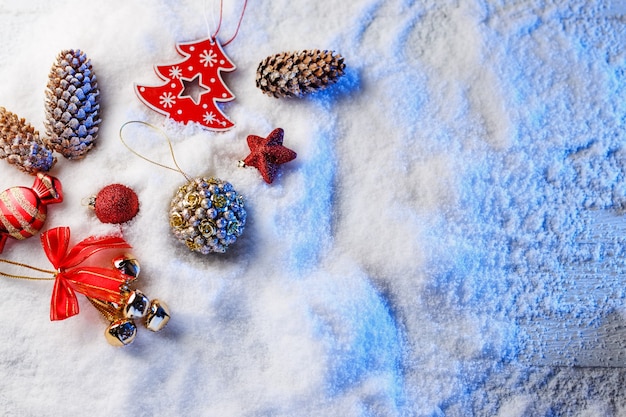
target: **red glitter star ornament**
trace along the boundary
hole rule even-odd
[[[284,132],[282,128],[276,128],[265,138],[251,134],[247,138],[250,153],[242,162],[244,166],[252,166],[258,169],[266,183],[271,184],[277,174],[278,166],[296,158],[297,153],[283,145]]]

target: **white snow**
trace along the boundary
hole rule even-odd
[[[150,297],[166,300],[174,317],[160,334],[141,328],[134,344],[120,349],[109,346],[102,335],[107,324],[83,297],[79,315],[61,322],[49,322],[50,283],[5,279],[1,280],[0,414],[8,416],[151,415],[208,416],[626,416],[623,369],[557,367],[539,360],[527,346],[546,347],[535,318],[560,326],[592,324],[617,311],[624,318],[624,208],[626,204],[626,153],[624,146],[626,61],[623,7],[580,0],[564,2],[524,1],[374,0],[295,2],[283,0],[250,0],[238,36],[224,49],[238,69],[223,78],[237,99],[220,107],[237,126],[219,134],[169,121],[139,102],[132,86],[161,84],[152,66],[181,61],[175,43],[203,39],[218,26],[218,0],[81,2],[77,0],[9,2],[0,0],[0,104],[43,131],[43,99],[49,68],[61,49],[82,49],[91,58],[101,91],[102,122],[97,146],[81,161],[60,160],[51,172],[64,183],[64,203],[50,207],[46,227],[70,226],[75,243],[88,236],[122,232],[143,267],[137,286]],[[232,183],[246,198],[249,219],[243,235],[226,254],[193,255],[170,234],[167,215],[169,202],[185,177],[139,159],[120,143],[119,128],[129,120],[145,121],[162,129],[171,139],[179,166],[191,176],[216,176]],[[332,88],[302,99],[276,99],[263,95],[254,84],[256,65],[269,54],[313,48],[336,50],[346,58],[347,74]],[[285,145],[298,153],[297,160],[284,165],[276,182],[267,186],[254,168],[239,168],[236,163],[247,155],[246,135],[265,136],[278,126],[285,130]],[[139,215],[121,228],[100,223],[83,201],[110,183],[122,183],[136,190],[141,206]],[[139,153],[166,165],[172,164],[167,142],[157,132],[137,124],[124,129],[124,139]],[[10,240],[0,257],[45,268],[50,267],[37,237],[21,242]],[[226,1],[219,38],[225,41],[234,33],[244,0]],[[0,189],[32,185],[33,178],[0,160]]]

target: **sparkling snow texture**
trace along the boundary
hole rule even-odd
[[[80,48],[91,58],[101,92],[101,126],[98,144],[81,162],[61,159],[52,171],[64,184],[65,202],[50,207],[47,227],[70,226],[76,242],[90,235],[120,232],[117,227],[100,223],[83,202],[111,182],[133,187],[140,199],[140,215],[120,228],[143,266],[138,287],[150,297],[166,300],[174,315],[166,329],[156,335],[141,328],[134,344],[117,350],[102,337],[106,324],[83,298],[79,315],[60,323],[47,320],[52,284],[5,279],[1,280],[0,414],[8,416],[151,415],[206,416],[626,416],[625,370],[541,366],[521,354],[538,334],[524,333],[535,320],[589,322],[618,310],[624,318],[624,226],[607,229],[602,239],[593,238],[597,212],[620,218],[626,205],[624,129],[626,109],[626,36],[621,7],[583,1],[374,0],[294,2],[283,0],[250,0],[238,37],[224,49],[239,69],[223,78],[237,99],[221,107],[237,126],[220,134],[171,122],[144,106],[134,94],[133,84],[159,85],[152,65],[180,61],[174,44],[203,38],[216,27],[219,1],[80,1],[0,1],[0,103],[43,131],[44,91],[50,66],[61,49]],[[189,176],[215,176],[228,181],[247,199],[247,228],[226,255],[191,253],[170,234],[167,215],[170,199],[185,180],[180,174],[147,163],[130,153],[118,140],[119,127],[128,120],[143,120],[162,128],[172,140],[178,162]],[[348,73],[331,89],[300,100],[267,98],[254,85],[256,65],[269,54],[313,48],[334,50],[344,55]],[[236,163],[247,155],[246,135],[268,135],[276,126],[285,129],[285,145],[299,153],[268,186],[254,168],[239,168]],[[139,152],[162,163],[172,164],[167,144],[158,133],[136,124],[124,129],[125,140]],[[48,268],[38,237],[22,242],[9,241],[1,257]],[[224,41],[233,35],[243,1],[224,1],[224,18],[219,36]],[[32,184],[32,178],[1,161],[0,187]],[[584,266],[596,272],[594,291],[576,291]]]

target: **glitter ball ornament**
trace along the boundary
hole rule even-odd
[[[99,220],[105,223],[121,224],[128,221],[135,217],[139,209],[139,202],[136,193],[128,187],[121,184],[111,184],[99,191],[97,195],[90,198],[89,205],[94,211]]]
[[[223,253],[242,234],[246,220],[246,214],[243,197],[235,191],[230,183],[214,178],[199,177],[192,180],[180,187],[171,202],[169,214],[170,225],[175,236],[191,250],[206,254],[213,252]]]

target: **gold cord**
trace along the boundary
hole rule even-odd
[[[11,274],[4,272],[0,271],[0,276],[11,278],[20,279],[40,281],[44,281],[55,280],[56,275],[56,271],[48,270],[36,267],[31,266],[26,264],[17,262],[4,259],[0,259],[0,263],[4,263],[21,267],[30,269],[35,271],[52,274],[54,277],[36,277],[20,275]]]
[[[137,120],[133,120],[124,123],[120,128],[119,133],[119,137],[121,141],[128,150],[135,155],[144,160],[157,166],[181,173],[187,181],[191,181],[191,177],[186,174],[180,167],[177,162],[173,148],[172,143],[170,139],[162,130],[155,126],[149,123]],[[125,141],[122,133],[124,128],[128,125],[134,123],[138,123],[146,126],[151,128],[156,131],[164,137],[168,144],[172,158],[174,164],[176,168],[171,167],[160,163],[150,159],[142,155],[130,147]]]

